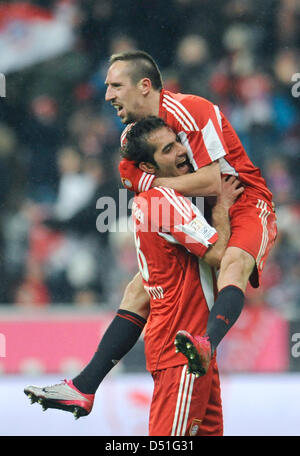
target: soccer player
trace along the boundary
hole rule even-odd
[[[243,307],[245,290],[248,280],[256,288],[259,284],[259,279],[269,252],[275,240],[276,234],[276,219],[272,204],[272,196],[258,168],[253,165],[229,122],[216,106],[207,100],[193,95],[174,94],[163,89],[161,76],[158,68],[152,57],[139,50],[112,56],[106,79],[106,99],[117,109],[117,113],[124,124],[134,122],[148,115],[154,115],[164,118],[177,134],[187,149],[189,160],[195,172],[184,175],[168,177],[157,176],[148,169],[141,169],[132,161],[125,159],[119,164],[123,184],[135,192],[147,191],[153,185],[169,187],[187,196],[202,196],[221,195],[221,174],[237,176],[246,190],[230,209],[231,235],[228,246],[222,259],[218,279],[218,295],[209,315],[206,333],[208,340],[183,332],[176,336],[178,347],[190,360],[190,355],[195,356],[198,361],[197,373],[203,374],[202,355],[210,351],[212,357],[216,348],[238,317]],[[99,345],[94,357],[86,368],[66,386],[88,396],[91,404],[93,395],[104,377],[114,364],[114,360],[120,360],[132,347],[138,339],[147,320],[149,309],[149,299],[144,290],[141,275],[137,274],[127,287],[120,308]],[[122,141],[126,140],[126,134],[130,128],[129,124],[122,134]],[[92,407],[85,403],[85,410],[88,414]]]
[[[248,281],[254,287],[258,287],[260,279],[267,257],[276,239],[276,217],[273,209],[272,196],[258,168],[253,165],[229,121],[216,105],[205,99],[194,95],[176,94],[164,89],[160,72],[153,58],[143,51],[132,51],[111,56],[106,79],[106,100],[114,106],[122,122],[127,125],[120,139],[124,142],[133,122],[150,115],[159,116],[173,129],[187,149],[189,159],[195,173],[171,177],[159,177],[147,170],[136,167],[134,162],[126,159],[122,160],[119,167],[123,185],[132,191],[139,192],[147,190],[154,186],[162,186],[170,188],[186,196],[202,196],[221,195],[221,175],[232,175],[238,177],[245,189],[243,195],[238,199],[230,210],[231,236],[221,264],[218,280],[218,296],[209,318],[207,332],[212,353],[240,315],[244,301],[244,294]],[[180,346],[189,340],[193,354],[202,350],[199,344],[191,335],[182,334],[177,338]],[[131,284],[131,293],[138,295],[138,291],[132,288],[141,284],[137,282]],[[131,310],[138,313],[138,309],[133,300]]]
[[[214,301],[214,292],[213,288],[214,276],[212,267],[218,267],[225,250],[230,234],[229,209],[233,202],[243,191],[235,177],[231,177],[226,182],[223,178],[222,191],[212,212],[212,217],[215,228],[209,225],[199,211],[190,201],[171,189],[161,187],[153,188],[136,196],[132,208],[132,215],[134,223],[134,233],[138,262],[143,285],[150,298],[150,312],[145,333],[145,351],[147,368],[152,374],[154,381],[154,390],[150,413],[149,428],[149,435],[223,435],[223,426],[219,376],[215,353],[211,361],[210,356],[203,359],[206,375],[199,377],[198,373],[187,375],[186,357],[174,351],[174,339],[180,328],[184,328],[193,333],[205,334],[208,317]],[[150,117],[140,121],[130,130],[125,148],[123,153],[140,167],[158,176],[182,176],[192,171],[187,156],[187,150],[175,133],[159,117]],[[42,389],[31,387],[27,390],[45,405],[63,408],[76,401],[76,390],[61,384]],[[194,371],[192,355],[188,370]],[[81,398],[77,391],[77,400]]]

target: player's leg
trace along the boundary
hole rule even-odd
[[[277,235],[276,220],[276,216],[272,206],[263,201],[249,198],[244,201],[238,202],[232,207],[231,216],[231,227],[232,233],[225,253],[221,263],[218,281],[218,296],[209,316],[207,327],[207,332],[212,348],[212,353],[236,321],[241,313],[244,303],[244,294],[249,280],[253,287],[259,287],[259,279],[269,253],[274,244]]]
[[[218,287],[219,291],[218,296],[209,314],[205,336],[194,336],[183,330],[178,332],[175,339],[176,350],[185,355],[188,361],[189,371],[199,376],[204,375],[207,371],[212,356],[217,346],[237,320],[242,310],[244,303],[244,292],[249,278],[255,265],[255,260],[250,254],[236,247],[228,247],[222,260],[220,272],[218,280]]]
[[[239,317],[244,304],[244,294],[249,278],[252,286],[257,287],[259,283],[259,278],[261,274],[270,250],[275,242],[276,234],[276,217],[272,207],[261,200],[252,200],[247,197],[247,202],[237,203],[232,207],[231,216],[231,226],[232,234],[220,268],[218,283],[219,292],[208,318],[206,337],[193,336],[184,331],[180,331],[176,336],[175,343],[178,350],[186,356],[192,372],[202,375],[206,372],[209,360],[218,345]]]
[[[250,254],[236,247],[228,247],[222,260],[218,284],[219,294],[209,314],[207,325],[206,336],[194,336],[183,330],[178,332],[175,341],[177,351],[185,355],[188,360],[189,371],[199,376],[205,374],[209,365],[212,356],[217,346],[238,318],[242,310],[244,302],[244,292],[249,278],[255,265],[255,260]]]
[[[208,370],[207,375],[197,378],[193,374],[187,375],[187,366],[177,366],[158,371],[153,374],[154,382],[154,391],[150,410],[149,431],[149,436],[173,436],[200,435],[201,424],[205,419],[211,393],[212,382],[214,373],[215,359]],[[215,418],[211,417],[214,425],[209,429],[209,435],[221,435],[223,426],[222,423],[221,402],[221,397],[215,405]]]
[[[197,435],[202,436],[223,436],[223,417],[221,395],[221,391],[219,374],[217,364],[214,359],[211,364],[212,364],[212,379],[209,398],[204,417],[199,427]],[[196,431],[195,427],[191,426],[191,436]]]
[[[216,348],[227,333],[237,320],[243,308],[245,297],[244,293],[250,276],[255,266],[255,260],[252,255],[237,247],[228,247],[222,260],[218,281],[218,288],[219,292],[215,303],[211,310],[208,320],[206,334],[210,340],[212,354]]]
[[[221,262],[219,275],[218,278],[218,290],[220,291],[226,287],[232,285],[237,287],[244,292],[245,292],[249,278],[255,266],[256,262],[254,257],[246,251],[238,247],[229,246],[226,250]]]
[[[30,397],[33,402],[39,401],[45,407],[57,408],[69,411],[74,413],[76,417],[82,416],[90,413],[93,405],[94,395],[100,384],[104,378],[117,363],[121,359],[126,355],[135,344],[139,338],[146,322],[149,311],[149,298],[142,285],[142,279],[138,273],[127,287],[120,307],[100,342],[97,350],[88,365],[84,368],[80,374],[71,380],[55,385],[43,388],[32,386],[25,388],[24,392]]]
[[[150,310],[150,302],[149,297],[144,288],[142,278],[140,273],[137,273],[131,282],[127,285],[120,305],[120,309],[131,312],[135,313],[146,320],[147,320]]]
[[[95,393],[103,379],[107,374],[130,350],[135,344],[139,338],[144,327],[149,313],[149,298],[143,287],[142,280],[139,272],[126,288],[121,305],[114,318],[105,333],[93,357],[90,362],[83,370],[80,374],[73,379],[73,384],[81,391],[88,394]]]

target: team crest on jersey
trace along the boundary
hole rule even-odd
[[[199,430],[200,425],[202,422],[202,420],[198,419],[193,419],[192,423],[190,427],[190,431],[189,432],[190,436],[196,436]]]
[[[127,178],[122,178],[121,180],[124,187],[128,188],[129,189],[133,187],[131,186],[133,186],[131,181]]]

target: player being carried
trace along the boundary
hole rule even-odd
[[[122,122],[127,125],[121,137],[122,144],[126,141],[126,135],[133,123],[146,116],[152,115],[161,117],[172,128],[186,148],[189,161],[195,173],[173,177],[159,177],[147,170],[142,170],[135,166],[134,162],[125,158],[121,162],[119,167],[123,185],[134,192],[141,192],[155,186],[162,186],[170,188],[186,196],[202,196],[221,195],[221,175],[231,175],[237,177],[245,189],[242,197],[237,200],[230,211],[231,233],[227,248],[221,262],[218,278],[218,295],[208,322],[207,331],[212,353],[239,316],[244,305],[244,295],[248,282],[255,288],[259,286],[260,278],[269,253],[275,241],[277,231],[275,214],[272,201],[272,195],[259,169],[252,163],[233,128],[218,106],[201,97],[189,94],[173,93],[164,89],[160,72],[153,58],[143,51],[131,51],[112,55],[106,79],[106,100],[114,106]],[[193,345],[193,337],[186,335]]]

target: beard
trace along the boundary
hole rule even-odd
[[[122,123],[126,125],[137,122],[139,120],[140,120],[137,116],[130,112],[128,112],[126,117],[123,119],[121,119]]]
[[[147,117],[147,113],[144,113],[144,110],[142,106],[137,102],[132,106],[132,110],[125,111],[125,115],[124,119],[121,119],[122,123],[127,124],[135,123],[145,117]]]

